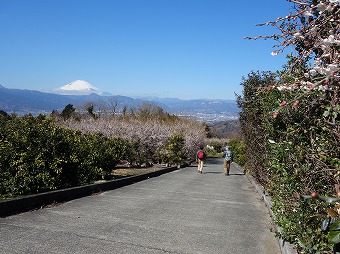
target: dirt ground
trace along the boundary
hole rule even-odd
[[[119,167],[113,170],[111,175],[115,178],[127,177],[130,176],[143,174],[151,172],[155,172],[155,171],[163,169],[166,166],[160,165],[155,165],[151,167],[141,168],[137,168]]]

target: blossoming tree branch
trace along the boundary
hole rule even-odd
[[[320,96],[327,91],[333,92],[333,96],[332,105],[338,107],[339,103],[340,57],[339,48],[340,50],[340,0],[325,0],[321,1],[315,0],[302,0],[298,1],[290,0],[286,1],[293,3],[293,11],[285,17],[280,17],[275,20],[260,24],[257,26],[275,26],[279,31],[279,33],[266,36],[246,37],[246,39],[273,39],[279,43],[274,46],[275,50],[271,53],[274,56],[282,52],[289,47],[293,48],[296,54],[292,63],[290,73],[292,73],[294,68],[302,63],[306,63],[304,70],[297,75],[294,73],[294,79],[285,79],[282,75],[278,81],[272,88],[276,88],[280,90],[289,90],[295,92],[319,92]],[[299,104],[298,95],[292,103],[296,106]],[[287,104],[285,101],[280,104],[281,107]]]

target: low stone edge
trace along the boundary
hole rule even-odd
[[[133,176],[97,183],[74,187],[31,195],[3,200],[0,201],[0,217],[6,217],[12,215],[29,211],[43,208],[46,206],[61,203],[91,195],[102,192],[111,190],[136,183],[150,178],[159,176],[163,174],[171,172],[187,166],[189,165],[185,163],[178,166],[168,167],[163,169],[152,172],[139,175]]]

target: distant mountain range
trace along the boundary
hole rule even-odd
[[[76,108],[89,102],[95,105],[108,105],[117,104],[117,109],[120,110],[125,106],[128,108],[137,108],[143,103],[147,102],[161,107],[169,113],[184,116],[191,116],[203,121],[220,121],[237,119],[240,110],[237,106],[236,101],[232,100],[210,100],[206,99],[188,100],[182,100],[174,98],[165,98],[151,97],[133,98],[125,96],[113,95],[106,93],[84,81],[78,80],[59,88],[53,90],[49,92],[44,92],[33,90],[12,89],[6,88],[0,85],[0,109],[8,113],[15,113],[19,115],[24,115],[30,113],[34,115],[42,114],[50,114],[53,110],[62,111],[66,105],[71,104]]]

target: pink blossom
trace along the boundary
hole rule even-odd
[[[279,104],[280,107],[284,107],[287,103],[288,102],[284,101]]]

